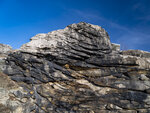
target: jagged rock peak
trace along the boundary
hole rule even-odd
[[[80,22],[80,23],[68,25],[65,29],[58,30],[50,32],[47,34],[39,34],[31,38],[31,41],[28,43],[23,45],[21,48],[22,51],[33,52],[37,53],[50,54],[56,56],[59,54],[60,57],[69,56],[72,54],[80,53],[85,54],[82,56],[88,56],[88,54],[93,55],[91,54],[97,55],[101,54],[103,52],[107,53],[111,52],[112,49],[109,37],[107,33],[104,29],[99,26],[83,22]]]

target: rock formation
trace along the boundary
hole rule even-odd
[[[24,45],[18,50],[13,50],[8,46],[1,44],[0,48],[0,113],[149,113],[150,111],[150,53],[138,50],[134,50],[120,51],[119,45],[111,43],[107,32],[99,26],[93,25],[82,22],[81,23],[69,25],[64,29],[50,32],[47,34],[39,34],[31,38],[30,42]]]

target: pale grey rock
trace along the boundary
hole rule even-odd
[[[112,46],[112,50],[116,51],[120,51],[120,44],[113,43],[111,44]]]
[[[12,47],[8,45],[2,44],[0,44],[0,71],[2,71],[6,69],[5,60],[6,59],[8,54],[13,51]]]
[[[11,51],[12,51],[12,47],[8,45],[0,44],[0,54],[5,54]]]
[[[20,92],[20,94],[23,94],[21,95],[28,93],[25,90],[12,80],[6,75],[0,72],[0,112],[3,113],[22,113],[26,110],[23,108],[25,108],[23,104],[21,103],[26,102],[26,103],[28,102],[29,104],[29,100],[27,98],[21,97],[23,98],[18,98],[16,97],[18,92]]]

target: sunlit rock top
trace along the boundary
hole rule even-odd
[[[94,55],[98,55],[104,52],[107,53],[111,52],[112,49],[109,37],[107,33],[104,29],[99,26],[81,22],[81,23],[69,25],[64,29],[54,31],[50,32],[47,34],[39,34],[31,38],[31,40],[29,43],[25,44],[21,47],[21,50],[25,51],[30,52],[42,53],[47,54],[49,53],[55,56],[64,56],[79,53],[81,53],[86,56],[94,54]]]

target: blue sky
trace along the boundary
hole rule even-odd
[[[147,51],[150,51],[150,0],[0,0],[0,43],[9,44],[15,49],[19,48],[23,44],[29,42],[30,38],[39,33],[46,33],[54,30],[61,29],[68,25],[73,23],[77,23],[82,21],[102,26],[108,32],[113,43],[118,43],[122,45],[122,49],[139,49]]]

